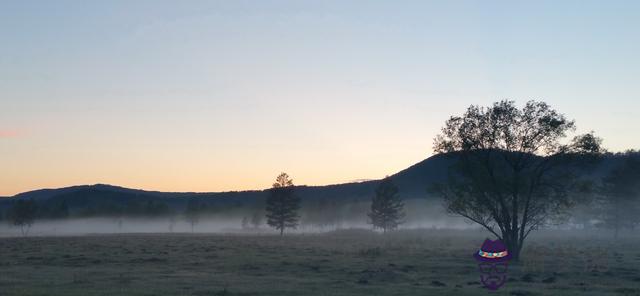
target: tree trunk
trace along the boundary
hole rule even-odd
[[[516,262],[520,260],[520,255],[522,247],[522,244],[515,244],[518,246],[513,246],[512,249],[508,249],[509,251],[512,255],[512,260]]]
[[[503,235],[503,242],[506,246],[507,250],[511,255],[511,260],[514,261],[519,261],[520,257],[520,255],[523,244],[520,243],[519,236],[517,231],[511,231],[513,232],[505,233]]]

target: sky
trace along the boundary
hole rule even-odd
[[[640,147],[637,128],[640,124],[640,1],[138,1],[0,1],[0,195],[8,196],[33,189],[101,183],[161,191],[224,191],[268,188],[280,172],[288,172],[295,184],[320,185],[381,178],[397,172],[432,155],[432,141],[449,116],[461,114],[471,104],[486,105],[508,98],[522,105],[528,100],[542,100],[576,121],[578,132],[594,131],[612,152]]]

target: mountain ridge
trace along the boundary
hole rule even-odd
[[[120,202],[126,202],[131,199],[152,200],[158,199],[173,204],[184,204],[186,199],[195,198],[210,203],[241,203],[252,202],[266,198],[268,188],[252,190],[213,192],[166,192],[150,190],[126,188],[121,186],[97,183],[92,185],[79,185],[50,189],[41,189],[23,192],[7,198],[3,198],[0,203],[6,203],[18,199],[32,199],[40,202],[52,200],[60,201],[68,198],[80,203],[86,203],[85,199],[95,199],[100,196]],[[428,198],[427,188],[431,183],[444,181],[447,177],[447,170],[455,160],[455,154],[435,154],[390,176],[399,188],[401,199]],[[367,180],[367,181],[325,185],[295,185],[296,191],[303,200],[337,199],[349,201],[360,201],[370,199],[379,180]],[[618,154],[610,154],[605,156],[603,163],[589,173],[601,176],[616,165],[624,155]],[[639,153],[633,153],[627,156],[640,157]]]
[[[46,188],[33,190],[19,193],[6,198],[12,199],[16,198],[21,199],[33,199],[37,201],[47,200],[56,196],[84,190],[101,191],[108,191],[120,193],[137,194],[149,196],[166,197],[183,197],[222,196],[227,195],[264,193],[267,189],[239,190],[211,192],[180,191],[172,192],[130,188],[109,184],[98,183],[92,184],[76,185],[58,188]],[[390,177],[398,180],[402,186],[409,190],[404,193],[416,193],[415,185],[420,177],[422,171],[429,171],[426,175],[431,179],[435,179],[431,161],[441,162],[445,155],[433,155],[417,163],[390,176]],[[295,185],[297,189],[303,191],[324,190],[332,191],[338,188],[343,188],[347,190],[353,187],[371,187],[381,180],[378,179],[323,185]],[[402,180],[405,177],[411,178],[409,182]],[[422,180],[428,183],[430,180]],[[437,167],[441,167],[438,163]]]

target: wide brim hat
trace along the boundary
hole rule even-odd
[[[473,256],[477,260],[483,262],[497,263],[501,262],[505,262],[509,261],[512,257],[511,253],[507,250],[505,245],[501,240],[497,240],[493,241],[487,238],[482,245],[479,251],[475,252]]]

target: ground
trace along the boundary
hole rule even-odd
[[[627,238],[614,243],[606,235],[596,239],[568,233],[552,233],[532,238],[525,249],[520,263],[509,265],[509,282],[497,292],[490,292],[480,286],[477,266],[471,257],[484,240],[485,234],[477,231],[411,230],[383,235],[362,230],[347,230],[320,234],[297,234],[288,236],[237,234],[233,235],[211,234],[125,234],[58,237],[0,238],[0,295],[303,295],[600,295],[640,295],[640,238]]]

